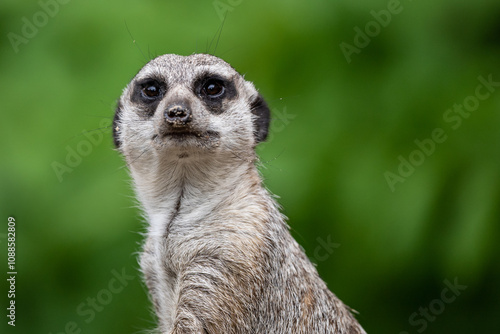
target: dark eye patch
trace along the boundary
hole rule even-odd
[[[158,80],[154,79],[145,79],[138,81],[135,85],[135,90],[143,101],[147,103],[152,102],[158,99],[161,99],[165,93],[166,89],[166,85],[162,82]]]
[[[139,80],[134,83],[133,92],[132,91],[131,101],[141,106],[141,108],[147,116],[151,116],[155,113],[156,108],[165,94],[167,90],[167,86],[164,82],[154,78],[148,78]]]
[[[142,91],[142,96],[147,100],[153,100],[159,97],[161,92],[160,93],[160,88],[158,84],[155,82],[150,82],[152,83],[148,83],[142,88],[141,93]]]
[[[201,93],[205,96],[212,99],[225,97],[224,96],[225,92],[226,92],[225,83],[224,81],[218,79],[210,78],[203,85],[202,90],[201,88]]]
[[[202,73],[194,82],[193,87],[193,91],[213,114],[219,114],[223,112],[223,102],[227,100],[231,100],[237,97],[237,91],[233,80],[224,78],[218,75],[207,73]]]

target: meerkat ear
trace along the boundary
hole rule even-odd
[[[257,144],[266,140],[268,133],[270,122],[270,110],[262,96],[258,93],[253,99],[250,104],[251,111],[254,116],[253,121],[254,134],[256,143]]]
[[[118,102],[118,103],[114,116],[112,126],[112,130],[113,140],[114,144],[117,149],[120,149],[121,143],[118,133],[120,130],[120,121],[122,110],[121,112],[122,107],[121,102]]]

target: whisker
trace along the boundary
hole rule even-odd
[[[139,45],[134,38],[127,24],[126,20],[124,20],[125,25],[128,33],[129,33],[130,38],[131,38],[133,43],[138,49],[141,54],[144,58],[144,59],[147,63],[149,61],[147,57],[144,54],[141,49]]]

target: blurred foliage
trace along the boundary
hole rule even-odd
[[[266,186],[277,195],[294,234],[334,293],[359,312],[358,318],[368,333],[498,333],[500,305],[500,226],[500,87],[496,87],[455,129],[443,116],[456,104],[473,103],[480,77],[500,82],[500,3],[496,0],[401,1],[397,13],[378,26],[370,22],[398,1],[217,1],[166,1],[73,1],[44,9],[41,4],[52,0],[18,2],[5,0],[0,3],[0,82],[1,128],[0,207],[2,254],[6,254],[6,225],[9,215],[17,220],[17,327],[7,326],[5,318],[0,325],[0,333],[71,333],[76,327],[83,333],[133,333],[153,327],[153,319],[135,258],[142,238],[143,225],[122,159],[113,149],[108,126],[120,91],[150,57],[166,53],[215,52],[256,84],[274,111],[270,141],[258,147]],[[435,129],[443,129],[447,138],[422,157],[407,178],[390,186],[386,179],[387,171],[396,175],[402,159],[418,158],[416,141],[430,140]],[[355,46],[356,26],[363,32],[368,23],[370,43],[351,54],[349,63],[341,50],[341,42]],[[455,279],[467,287],[454,301],[438,308],[442,290]],[[112,297],[105,292],[117,271],[134,277]],[[14,47],[9,32],[22,36],[26,21],[40,25],[25,42]],[[68,166],[67,158],[75,166],[58,178],[53,162]],[[107,302],[96,306],[93,318],[89,312],[92,298]],[[228,11],[219,40],[216,33],[222,25],[223,3]],[[429,318],[419,314],[421,308],[431,306]],[[86,153],[79,158],[68,158],[72,151]],[[6,272],[6,255],[1,256],[2,271]],[[6,293],[2,292],[0,300],[5,311]],[[7,292],[6,279],[1,280],[0,289]],[[325,248],[329,241],[337,246]]]

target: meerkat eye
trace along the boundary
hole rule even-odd
[[[158,84],[154,82],[150,82],[150,83],[145,84],[142,89],[142,95],[147,99],[154,99],[160,95],[160,88]]]
[[[211,98],[216,98],[220,97],[225,93],[225,89],[224,84],[221,80],[215,79],[208,79],[204,84],[202,88],[202,90],[203,94]]]

